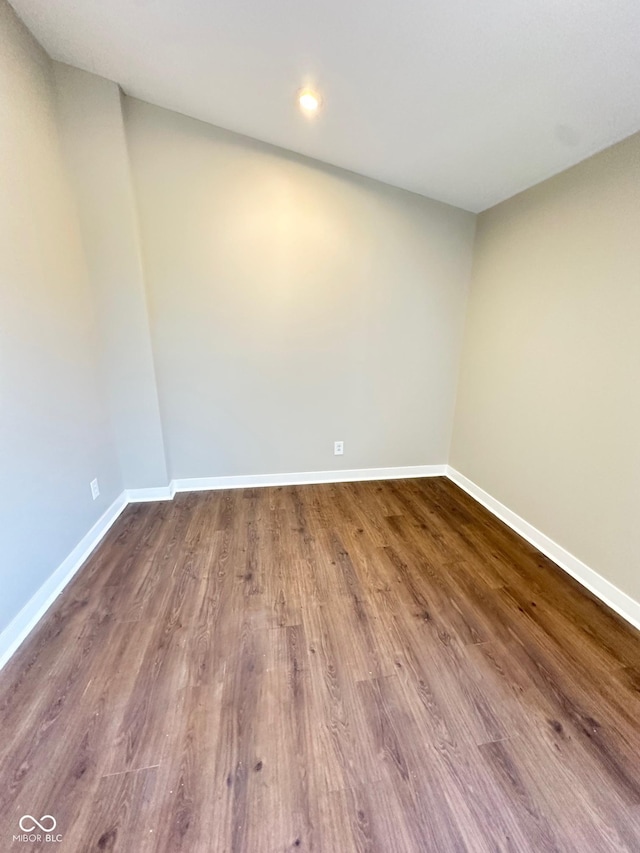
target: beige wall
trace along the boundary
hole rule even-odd
[[[123,121],[120,89],[115,83],[60,63],[54,63],[60,133],[69,176],[77,207],[92,291],[95,299],[102,346],[102,366],[124,484],[129,489],[166,486],[168,482],[152,352],[137,220]]]
[[[4,1],[0,0],[0,518],[0,627],[1,631],[65,558],[120,491],[122,486],[97,363],[96,327],[76,213],[63,168],[55,119],[55,100],[51,64]],[[98,476],[102,494],[92,502],[89,483]]]
[[[479,216],[472,283],[450,463],[467,477],[628,594],[640,601],[640,236],[640,135],[635,136]]]
[[[138,101],[125,99],[125,119],[138,202],[160,402],[171,477],[179,478],[446,463],[448,455],[460,345],[469,276],[475,217],[465,212],[286,153]],[[345,456],[333,456],[333,440],[345,441]]]

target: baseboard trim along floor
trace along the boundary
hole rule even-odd
[[[455,469],[445,464],[401,467],[341,470],[334,471],[175,479],[166,487],[126,490],[112,504],[0,635],[0,670],[5,665],[88,558],[129,503],[166,500],[172,500],[177,492],[247,488],[446,476],[503,522],[537,548],[638,630],[640,630],[640,604],[490,495]]]
[[[414,466],[306,472],[298,473],[248,475],[181,479],[172,480],[174,492],[264,487],[364,481],[446,476],[447,465],[420,465]]]
[[[94,524],[68,556],[49,577],[0,635],[0,670],[4,666],[86,561],[129,503],[124,491]]]
[[[603,577],[561,546],[537,529],[452,467],[447,466],[447,476],[456,484],[503,522],[574,578],[608,606],[640,631],[640,604]]]

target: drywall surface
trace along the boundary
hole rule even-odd
[[[0,632],[66,557],[123,488],[97,366],[95,318],[87,278],[77,219],[63,168],[55,120],[55,101],[51,63],[4,2],[0,3],[0,291]],[[102,494],[93,502],[89,483],[97,476]]]
[[[448,454],[475,219],[467,212],[300,158],[171,112],[126,97],[125,122],[138,205],[157,379],[170,477],[178,478],[400,466],[445,463]],[[333,456],[334,440],[345,441],[344,456]]]
[[[119,88],[115,83],[59,63],[54,63],[61,139],[72,187],[74,192],[102,341],[102,366],[124,483],[127,488],[163,487],[168,482],[152,352],[135,206],[125,139]]]
[[[472,283],[451,456],[453,467],[636,600],[640,600],[640,392],[640,134],[635,136],[479,216]]]

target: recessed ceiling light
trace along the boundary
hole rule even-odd
[[[304,89],[299,94],[299,104],[302,110],[307,113],[315,113],[318,109],[320,105],[320,98],[318,94],[309,89]]]

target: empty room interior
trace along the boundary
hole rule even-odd
[[[121,853],[451,853],[640,851],[640,6],[636,0],[506,0],[301,2],[246,0],[0,0],[0,850],[117,851]]]

